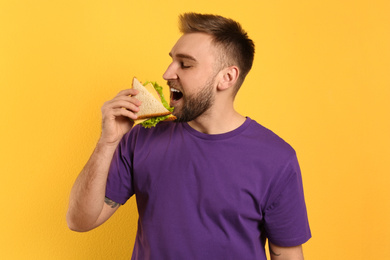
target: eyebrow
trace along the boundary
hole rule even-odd
[[[185,54],[179,53],[174,56],[178,58],[188,59],[196,62],[197,61],[193,56]],[[173,57],[172,53],[169,53],[169,56],[172,57]]]

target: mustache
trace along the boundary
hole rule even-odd
[[[167,85],[170,87],[177,89],[177,87],[181,87],[181,85],[175,80],[167,80]]]

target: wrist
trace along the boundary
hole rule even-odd
[[[118,141],[108,141],[101,137],[98,141],[96,146],[96,150],[97,152],[101,152],[105,153],[106,152],[111,153],[115,151],[120,142],[120,138]]]

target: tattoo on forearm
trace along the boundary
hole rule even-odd
[[[269,248],[270,254],[274,255],[275,256],[279,256],[282,254],[278,254],[273,251],[270,245]]]
[[[106,204],[110,206],[111,208],[115,208],[115,207],[119,206],[119,203],[115,202],[110,199],[106,197],[105,196],[105,200],[104,200]]]

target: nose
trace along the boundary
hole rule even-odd
[[[173,61],[168,67],[163,75],[163,78],[166,80],[178,79],[178,77],[176,73],[175,67]]]

